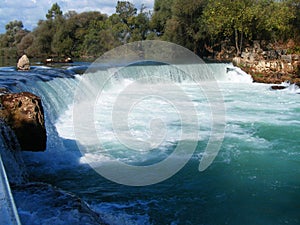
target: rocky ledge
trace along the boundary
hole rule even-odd
[[[252,48],[246,48],[244,52],[238,57],[233,58],[233,64],[239,67],[253,77],[254,82],[267,83],[274,83],[276,84],[288,81],[292,83],[300,83],[300,56],[296,54],[288,54],[288,51],[284,49],[270,50],[264,50],[257,41]]]
[[[17,138],[22,150],[27,151],[44,151],[46,148],[46,144],[47,138],[44,119],[44,114],[41,99],[37,96],[33,94],[28,92],[14,93],[7,93],[6,91],[2,90],[0,94],[0,120],[3,120],[14,132]]]

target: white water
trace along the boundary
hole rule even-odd
[[[94,121],[95,131],[85,124],[80,127],[77,119],[77,134],[85,137],[84,143],[78,143],[85,145],[91,145],[95,144],[95,148],[85,153],[80,160],[81,163],[91,163],[107,161],[111,160],[111,157],[120,159],[127,163],[141,163],[145,165],[162,160],[170,154],[170,150],[174,144],[180,141],[180,126],[193,127],[194,120],[181,125],[180,116],[175,105],[183,105],[186,103],[180,102],[180,97],[177,92],[169,92],[164,88],[165,82],[170,82],[176,85],[189,98],[196,110],[199,126],[197,129],[201,130],[198,136],[197,140],[205,140],[210,137],[212,119],[206,96],[197,82],[200,79],[212,79],[208,77],[201,78],[203,71],[203,65],[183,65],[183,71],[191,71],[191,75],[199,73],[199,78],[192,78],[183,74],[181,70],[168,66],[159,66],[131,67],[121,71],[122,75],[109,80],[100,92],[99,90],[102,86],[104,74],[108,71],[98,71],[97,73],[85,74],[90,77],[84,80],[84,84],[80,86],[80,91],[85,94],[83,100],[70,105],[66,111],[60,115],[55,125],[60,136],[66,139],[78,140],[74,132],[74,122],[73,113],[74,107],[80,107],[82,112],[80,121],[85,121],[88,113],[92,113],[86,111],[88,105],[92,105],[92,110],[94,110]],[[125,110],[127,106],[126,102],[133,98],[137,99],[137,103],[133,105],[128,118],[128,123],[130,134],[125,142],[150,140],[152,131],[151,129],[151,122],[157,120],[162,120],[164,124],[166,132],[163,141],[152,147],[153,151],[130,151],[130,147],[126,148],[122,142],[118,138],[113,127],[112,114],[117,100],[121,93],[123,96],[124,105],[118,107],[116,115],[120,114]],[[230,64],[208,64],[218,82],[221,86],[233,83],[244,83],[249,85],[253,82],[251,77]],[[152,88],[164,91],[164,96],[158,96],[162,93],[155,95],[145,96],[145,90],[149,89],[149,84],[153,84]],[[136,81],[140,82],[138,90],[131,90],[129,94],[124,93]],[[104,149],[109,149],[113,146],[114,150],[113,157],[111,152],[105,153]],[[91,138],[90,132],[97,132],[98,139]],[[186,133],[186,137],[192,137],[194,133],[194,129],[190,129],[190,135]],[[103,149],[99,150],[98,143],[101,142]],[[94,103],[95,100],[94,95],[98,95],[101,94]],[[128,128],[122,127],[123,132]],[[214,86],[213,89],[218,89],[218,86]],[[191,113],[188,109],[185,113]],[[95,81],[98,85],[94,86]],[[161,76],[165,74],[168,76]]]
[[[48,82],[36,82],[34,87],[29,87],[44,99],[48,137],[48,143],[46,153],[23,153],[25,160],[32,173],[38,178],[82,196],[90,205],[92,209],[100,215],[103,220],[110,224],[219,224],[227,221],[231,224],[240,224],[249,221],[256,225],[262,218],[268,224],[280,224],[283,220],[291,223],[299,221],[293,200],[285,201],[281,199],[290,196],[296,196],[299,189],[297,163],[299,159],[299,103],[298,88],[294,86],[278,91],[271,91],[268,84],[253,84],[250,76],[229,64],[209,64],[214,73],[223,97],[226,110],[225,138],[221,150],[211,166],[204,173],[199,173],[197,166],[211,134],[211,112],[205,92],[187,74],[171,74],[175,71],[163,66],[153,67],[154,74],[166,73],[171,75],[162,82],[156,75],[143,80],[134,66],[108,82],[95,102],[95,95],[100,91],[88,82],[80,87],[84,97],[74,102],[74,92],[83,78],[79,75],[72,79],[55,79]],[[140,90],[162,86],[169,82],[180,88],[192,103],[198,115],[198,147],[190,162],[192,166],[188,166],[176,176],[160,184],[142,189],[128,188],[100,179],[89,170],[88,163],[109,163],[115,158],[132,165],[148,165],[162,161],[171,154],[176,143],[181,140],[180,126],[186,128],[185,137],[193,137],[195,131],[192,122],[187,119],[184,124],[179,123],[181,118],[175,104],[185,105],[178,97],[178,93],[166,88],[168,101],[160,95],[151,95],[146,98]],[[21,218],[27,218],[28,223],[63,224],[76,223],[78,218],[84,218],[89,212],[78,213],[77,206],[72,205],[74,198],[46,187],[39,196],[39,188],[34,187],[33,196],[40,207],[31,204],[27,191],[18,190],[16,196],[21,202]],[[134,151],[125,147],[116,136],[112,121],[114,105],[121,92],[124,100],[140,99],[130,111],[128,119],[128,128],[134,140],[151,140],[152,132],[162,132],[164,139],[153,143],[159,143],[152,150]],[[91,138],[91,128],[84,126],[85,118],[94,112],[95,133],[99,139]],[[100,85],[106,71],[90,74],[90,81]],[[63,195],[62,199],[69,199],[70,211],[63,211],[67,208],[52,198]],[[76,118],[76,136],[74,130],[74,120],[73,109],[81,105],[83,113]],[[85,144],[89,147],[87,152],[79,152],[75,140],[79,144]],[[196,65],[186,67],[184,71],[203,71]],[[126,104],[119,104],[115,111],[116,115],[126,109]],[[161,130],[155,130],[153,125],[162,121],[164,125]],[[142,89],[130,90],[137,79]],[[272,205],[287,208],[286,216]],[[149,74],[152,66],[148,66],[140,73]],[[263,210],[271,208],[270,214],[260,214]],[[188,108],[182,115],[188,115],[192,111]],[[34,207],[34,214],[26,208]],[[96,218],[92,216],[90,220],[92,225]],[[90,105],[94,106],[92,111],[88,111]],[[236,215],[236,210],[240,210],[240,214]],[[47,202],[54,203],[47,207]],[[86,138],[80,139],[79,134]],[[129,94],[123,92],[129,89]],[[286,191],[281,188],[286,186]]]

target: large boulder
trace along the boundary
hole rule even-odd
[[[27,151],[44,151],[46,148],[46,141],[47,139],[44,118],[44,114],[41,99],[37,96],[31,93],[25,92],[20,93],[12,93],[4,94],[0,95],[0,117],[6,124],[10,126],[15,133],[20,145],[22,150]]]
[[[30,62],[27,56],[27,55],[24,54],[18,61],[17,66],[18,70],[23,70],[21,71],[26,70],[30,70]]]

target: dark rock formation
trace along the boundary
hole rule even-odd
[[[24,71],[25,70],[30,70],[30,62],[27,56],[28,55],[23,55],[18,61],[17,65],[17,69],[20,70]]]
[[[37,96],[33,94],[26,92],[20,93],[14,93],[4,94],[0,95],[0,117],[6,124],[10,126],[15,133],[20,145],[22,150],[29,151],[44,151],[46,148],[46,142],[47,138],[44,120],[44,115],[43,108],[41,103],[41,99]]]
[[[275,85],[273,85],[269,88],[272,90],[282,90],[287,88],[287,86]]]

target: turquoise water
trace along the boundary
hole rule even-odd
[[[50,184],[75,195],[88,204],[91,211],[83,212],[77,208],[75,204],[58,204],[59,198],[36,191],[32,193],[15,189],[16,204],[23,224],[99,224],[95,219],[84,219],[88,214],[92,218],[96,217],[109,224],[300,224],[300,120],[300,96],[296,87],[292,86],[280,91],[270,91],[270,85],[252,83],[250,77],[237,69],[226,73],[226,68],[233,66],[228,64],[209,64],[214,72],[222,95],[225,109],[225,129],[224,138],[220,149],[212,164],[201,173],[198,169],[200,160],[203,156],[211,133],[212,116],[206,96],[193,81],[186,79],[178,79],[179,74],[173,74],[171,81],[179,87],[193,105],[198,118],[197,133],[196,148],[186,165],[171,177],[155,184],[138,187],[119,184],[106,179],[94,170],[91,165],[106,165],[112,163],[114,159],[136,166],[146,166],[161,162],[172,155],[182,137],[181,131],[184,127],[186,137],[194,137],[195,129],[192,119],[181,123],[185,115],[193,115],[191,109],[186,107],[178,113],[175,106],[180,99],[177,91],[168,93],[169,101],[158,96],[143,97],[144,92],[121,92],[135,81],[138,75],[132,75],[132,70],[140,68],[130,68],[131,72],[110,82],[96,102],[93,101],[95,127],[91,130],[82,123],[88,115],[83,114],[74,118],[74,108],[81,106],[82,102],[73,102],[75,88],[80,86],[82,92],[87,92],[85,96],[89,96],[88,86],[79,85],[82,78],[74,74],[74,79],[55,78],[48,82],[40,81],[30,81],[31,86],[19,84],[20,89],[30,90],[42,96],[46,110],[46,120],[49,139],[46,152],[40,153],[22,153],[30,180]],[[158,118],[164,122],[165,137],[153,150],[134,151],[120,142],[113,126],[113,106],[120,94],[129,101],[140,94],[141,100],[131,110],[128,119],[128,129],[137,140],[151,139],[151,121]],[[151,79],[140,83],[141,90],[161,85],[159,81]],[[146,73],[161,71],[172,71],[165,67],[147,66]],[[81,136],[90,137],[93,130],[101,140],[101,146],[93,139],[82,139]],[[116,107],[116,115],[120,115],[126,108],[126,103],[123,107]],[[86,145],[83,152],[77,145]],[[91,75],[91,81],[100,82]],[[86,98],[84,103],[89,103],[91,99]],[[47,200],[38,199],[40,195]],[[181,105],[189,104],[180,101]],[[33,207],[32,198],[36,201]],[[74,120],[77,124],[74,130]]]

